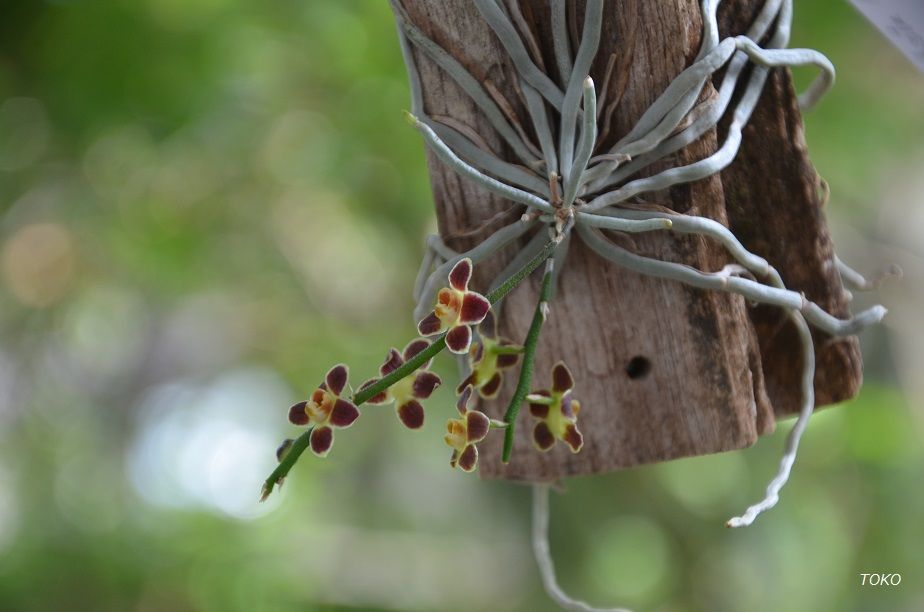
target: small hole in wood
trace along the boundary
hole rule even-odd
[[[626,373],[629,378],[634,380],[641,379],[648,375],[651,369],[651,364],[649,360],[642,356],[634,356],[628,363],[625,369]]]

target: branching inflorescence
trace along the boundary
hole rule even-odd
[[[786,288],[779,273],[765,259],[749,251],[725,226],[709,218],[638,207],[637,196],[712,176],[730,164],[739,150],[743,130],[753,111],[772,67],[816,66],[822,73],[799,99],[800,107],[809,109],[834,82],[834,68],[824,55],[810,49],[788,49],[793,0],[766,0],[746,34],[720,39],[716,16],[719,0],[702,0],[703,38],[696,60],[680,73],[640,118],[632,130],[607,150],[601,150],[597,89],[589,74],[600,40],[605,0],[587,0],[582,24],[570,24],[565,0],[549,0],[557,79],[542,68],[535,43],[514,1],[474,0],[474,4],[511,58],[536,142],[532,141],[505,99],[490,82],[479,80],[413,23],[399,0],[391,0],[398,24],[399,38],[411,85],[411,112],[406,115],[435,156],[458,174],[525,209],[525,214],[497,230],[468,252],[456,253],[438,236],[430,237],[414,290],[420,335],[438,335],[436,342],[413,341],[403,355],[392,349],[378,379],[369,381],[348,400],[343,397],[347,375],[335,367],[310,401],[294,406],[295,422],[314,427],[280,448],[280,465],[265,483],[267,496],[309,445],[326,453],[332,441],[332,427],[350,425],[364,402],[396,400],[403,423],[418,428],[424,418],[420,402],[440,381],[420,368],[447,345],[453,353],[470,354],[471,375],[458,388],[460,418],[450,419],[446,441],[453,448],[452,465],[473,470],[477,460],[476,444],[492,429],[505,429],[504,462],[509,459],[520,404],[530,401],[536,447],[545,451],[559,439],[577,452],[583,443],[576,422],[579,404],[570,397],[574,381],[565,364],[555,365],[550,390],[530,393],[536,344],[569,247],[575,235],[604,260],[645,275],[675,280],[694,287],[737,294],[752,302],[782,307],[795,324],[802,349],[802,408],[786,442],[784,455],[763,499],[727,523],[729,527],[748,526],[761,512],[775,505],[795,459],[798,443],[814,407],[814,350],[809,325],[835,337],[850,335],[881,320],[886,310],[879,305],[846,320],[836,318],[798,292]],[[516,163],[501,159],[475,130],[453,118],[427,114],[414,52],[415,47],[458,84],[517,158]],[[639,255],[612,241],[606,232],[654,232],[701,235],[723,245],[734,262],[715,272]],[[541,265],[546,264],[536,312],[522,347],[499,341],[489,304],[496,308],[510,290]],[[563,607],[589,611],[587,604],[568,598],[557,585],[547,545],[547,489],[537,484],[534,512],[534,546],[547,590]],[[704,159],[637,179],[637,174],[698,139],[728,114],[730,119],[725,139],[714,153]],[[520,378],[502,422],[492,421],[468,405],[475,393],[490,399],[500,386],[500,370],[520,361]],[[483,296],[467,288],[473,266],[530,233],[535,232]],[[847,285],[861,290],[875,285],[838,261],[838,267]],[[698,103],[703,87],[722,70],[717,95]],[[581,30],[578,48],[572,56],[568,27]]]

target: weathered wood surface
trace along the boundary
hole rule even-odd
[[[810,161],[801,117],[789,72],[775,69],[771,74],[752,119],[744,131],[743,144],[733,164],[722,173],[729,227],[749,249],[767,259],[778,269],[788,287],[803,292],[827,311],[840,317],[849,316],[848,307],[834,261],[833,247],[823,213],[824,196],[821,182]],[[796,358],[796,330],[778,309],[763,306],[751,309],[750,315],[760,341],[767,392],[778,416],[799,412],[802,400],[798,392],[801,375],[801,360]],[[857,337],[835,338],[814,331],[817,367],[815,382],[816,405],[821,406],[846,400],[857,395],[862,381],[862,362]],[[744,31],[752,19],[758,4],[750,0],[722,3],[719,13],[720,31],[725,35]]]
[[[530,443],[531,420],[526,409],[521,412],[512,462],[500,464],[501,436],[491,436],[482,446],[481,475],[533,481],[602,472],[641,464],[746,447],[774,427],[774,411],[787,412],[798,406],[797,349],[778,312],[751,309],[742,298],[693,289],[675,283],[643,277],[600,259],[575,238],[561,280],[561,287],[538,347],[535,386],[547,386],[551,364],[562,358],[575,373],[585,447],[575,456],[560,445],[548,453],[537,453]],[[801,139],[801,120],[793,105],[788,75],[780,70],[771,85],[776,98],[762,104],[745,139],[762,138],[762,143],[747,144],[741,161],[721,175],[648,197],[681,212],[698,213],[728,224],[744,235],[745,243],[784,269],[785,280],[836,311],[844,311],[840,285],[830,266],[830,244],[818,206],[815,179]],[[616,70],[605,96],[612,124],[603,144],[610,145],[627,132],[659,93],[696,55],[702,31],[698,1],[653,2],[630,0],[606,5],[602,44],[591,73],[599,87],[609,55],[616,52]],[[473,75],[501,91],[527,127],[529,122],[514,85],[514,70],[499,42],[469,0],[403,0],[412,21],[465,65]],[[453,173],[430,154],[428,160],[440,231],[454,249],[466,250],[518,214],[519,206],[489,194]],[[465,94],[427,56],[415,51],[428,114],[450,116],[474,128],[503,158],[514,159]],[[699,238],[653,233],[631,237],[631,248],[641,253],[716,271],[729,259],[717,245]],[[857,345],[842,341],[819,360],[819,401],[854,393],[859,380]],[[538,295],[538,276],[509,296],[500,317],[503,334],[515,339],[523,339]],[[554,74],[547,4],[544,0],[528,0],[519,5],[539,43],[546,67]],[[716,131],[711,131],[652,170],[693,162],[716,150]],[[483,290],[514,253],[513,248],[477,268],[473,287]],[[509,376],[499,399],[480,407],[499,419],[516,381]],[[500,211],[511,209],[511,216],[462,239],[452,237],[481,226]],[[768,149],[781,160],[760,161]],[[583,2],[575,2],[574,14],[583,16]],[[640,376],[638,363],[649,364]]]

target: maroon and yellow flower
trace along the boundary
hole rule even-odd
[[[482,412],[469,409],[468,404],[473,394],[472,386],[466,386],[459,398],[457,404],[461,417],[448,420],[447,427],[448,433],[444,436],[444,440],[453,450],[450,460],[451,467],[458,467],[466,472],[472,472],[476,468],[478,459],[478,452],[476,444],[484,439],[488,434],[491,424],[490,419]]]
[[[317,455],[322,457],[327,455],[333,445],[334,437],[333,428],[348,428],[360,415],[358,408],[351,402],[341,396],[348,384],[348,367],[339,363],[327,373],[324,381],[311,395],[309,400],[297,403],[289,409],[289,421],[297,425],[313,425],[309,440],[312,451]]]
[[[575,454],[583,446],[583,437],[576,424],[577,416],[580,410],[580,403],[571,397],[574,381],[571,373],[563,362],[559,361],[552,369],[552,389],[533,392],[527,396],[532,416],[539,420],[533,430],[533,442],[540,451],[547,451],[554,445],[556,440],[563,440]]]
[[[450,351],[457,354],[464,354],[468,352],[472,342],[472,331],[470,326],[481,323],[490,309],[490,302],[482,295],[467,288],[472,275],[473,265],[470,258],[462,258],[452,269],[449,274],[449,287],[442,288],[437,295],[437,303],[433,311],[418,323],[418,331],[424,337],[446,332],[446,344]]]
[[[471,373],[457,388],[456,393],[460,395],[467,385],[471,385],[483,398],[490,399],[496,397],[503,381],[503,374],[501,370],[513,367],[519,361],[519,352],[522,348],[505,339],[498,337],[496,321],[493,312],[489,311],[484,319],[478,326],[480,341],[472,346],[469,352],[469,361]]]
[[[424,409],[420,401],[428,398],[441,383],[440,377],[434,373],[427,370],[431,361],[427,361],[420,368],[369,400],[370,404],[384,404],[395,402],[398,416],[402,423],[410,429],[419,429],[424,424]],[[379,370],[382,378],[396,370],[430,345],[427,339],[417,339],[408,344],[402,353],[391,347],[384,363]],[[371,379],[363,384],[362,388],[366,388],[379,379]]]

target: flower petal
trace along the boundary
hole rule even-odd
[[[320,457],[326,456],[330,450],[333,444],[333,430],[329,427],[317,427],[311,432],[309,442],[313,453]]]
[[[457,467],[458,461],[459,453],[457,450],[453,450],[452,454],[450,458],[450,466],[453,468]]]
[[[467,292],[463,297],[458,320],[459,324],[480,324],[487,315],[490,310],[490,302],[481,294],[474,292]]]
[[[425,415],[423,406],[417,401],[412,399],[399,406],[397,411],[399,418],[404,425],[410,429],[418,429],[422,427],[424,423],[424,417]]]
[[[387,390],[379,393],[366,401],[365,403],[376,405],[384,404],[390,402],[393,398],[390,397]],[[380,380],[374,378],[366,381],[361,385],[360,390],[363,390]]]
[[[472,385],[466,385],[464,389],[460,393],[459,397],[457,401],[457,408],[460,414],[465,415],[468,411],[468,404],[472,394],[473,390]]]
[[[520,354],[502,354],[497,356],[496,365],[499,369],[506,369],[515,366],[518,362],[520,358]]]
[[[348,378],[348,369],[346,365],[342,364],[338,364],[329,370],[325,378],[325,383],[329,391],[330,391],[335,395],[340,396],[346,386]]]
[[[400,367],[404,364],[404,360],[399,352],[395,349],[391,347],[385,361],[379,369],[380,375],[384,377]]]
[[[497,339],[497,326],[495,317],[493,312],[489,310],[485,317],[479,325],[478,330],[479,334],[484,338],[495,340]]]
[[[581,433],[574,424],[568,424],[566,427],[562,438],[566,444],[570,447],[573,453],[580,451],[583,445],[583,437]]]
[[[413,385],[412,392],[415,398],[420,399],[427,399],[442,382],[439,376],[434,373],[427,371],[417,372]]]
[[[482,360],[484,356],[484,345],[483,341],[473,345],[469,352],[469,363],[473,366]]]
[[[306,425],[310,421],[306,409],[307,401],[301,401],[291,406],[288,413],[289,422],[295,425]]]
[[[478,442],[484,439],[488,434],[490,426],[490,421],[489,417],[480,411],[472,410],[466,413],[466,436],[467,442],[472,443]]]
[[[564,391],[571,390],[574,386],[574,381],[571,372],[563,362],[559,361],[554,365],[552,373],[552,391],[558,393],[563,393]]]
[[[534,444],[539,451],[548,451],[555,443],[555,438],[548,426],[543,420],[535,425],[532,436]]]
[[[545,419],[548,417],[550,406],[546,398],[550,398],[550,391],[542,389],[526,395],[526,401],[530,403],[530,411],[533,416],[540,419]]]
[[[406,362],[412,359],[412,358],[430,346],[430,341],[423,338],[419,338],[410,342],[403,350],[403,358]],[[432,360],[429,360],[422,365],[420,369],[428,369]]]
[[[446,336],[446,344],[450,351],[456,354],[466,354],[471,344],[472,336],[471,329],[466,325],[460,325],[451,329]]]
[[[477,374],[473,371],[470,375],[463,380],[456,388],[456,394],[461,395],[465,390],[466,386],[474,386],[476,382],[477,378]]]
[[[342,398],[338,398],[335,403],[330,415],[330,424],[335,427],[342,428],[349,427],[360,415],[358,408],[352,403]]]
[[[449,283],[451,287],[459,291],[466,291],[472,274],[473,266],[472,262],[470,258],[463,258],[452,268],[449,274]]]
[[[478,451],[474,444],[471,444],[466,446],[459,456],[457,462],[459,468],[466,472],[470,472],[474,471],[477,465],[478,457]]]
[[[546,404],[536,403],[530,403],[530,412],[533,417],[540,419],[546,419],[549,414],[550,406]]]
[[[503,378],[502,374],[500,372],[496,372],[479,390],[480,394],[483,398],[490,399],[496,397],[500,389]]]
[[[423,336],[430,336],[438,333],[442,331],[442,322],[433,311],[432,312],[423,319],[417,325],[418,332]]]

